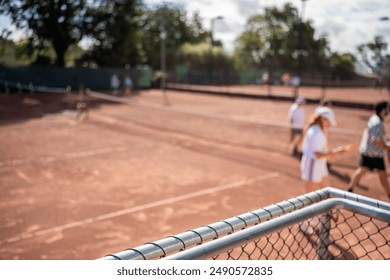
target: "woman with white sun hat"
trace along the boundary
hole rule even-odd
[[[312,192],[328,185],[329,183],[327,160],[335,156],[340,155],[357,148],[356,144],[338,147],[330,150],[328,142],[328,133],[330,126],[336,126],[336,121],[334,112],[328,107],[322,107],[317,109],[313,115],[311,116],[308,124],[305,129],[302,147],[303,155],[301,161],[301,177],[304,182],[306,193]],[[310,235],[319,230],[324,217],[314,217],[313,219],[300,223],[298,228],[305,234]]]
[[[336,126],[336,121],[334,112],[329,107],[321,107],[312,115],[306,128],[305,127],[302,149],[303,155],[301,161],[301,177],[305,184],[306,192],[311,192],[324,187],[329,183],[328,177],[329,173],[327,165],[327,160],[335,156],[343,154],[352,150],[356,149],[357,145],[356,144],[338,147],[333,149],[329,149],[328,140],[328,131],[330,126]]]

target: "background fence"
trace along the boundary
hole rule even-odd
[[[270,72],[268,69],[245,69],[237,71],[227,68],[216,68],[210,71],[210,68],[201,68],[189,67],[182,65],[177,65],[174,71],[169,71],[167,76],[170,83],[200,85],[214,85],[218,86],[227,85],[245,85],[264,84],[263,75]],[[312,73],[307,72],[300,75],[302,85],[306,86],[325,87],[366,87],[381,86],[385,89],[388,82],[385,78],[378,84],[378,80],[375,75],[367,76],[363,76],[355,73],[352,77],[343,80],[329,77],[330,76],[324,77],[323,74],[318,72]],[[274,70],[268,82],[273,85],[281,85],[287,81],[283,81],[283,75],[286,71],[282,69]]]
[[[104,90],[110,88],[110,78],[115,72],[122,82],[128,73],[130,75],[136,88],[142,88],[161,87],[161,82],[162,72],[154,72],[148,65],[129,68],[85,68],[81,67],[67,68],[63,68],[51,66],[33,66],[11,67],[0,66],[0,88],[10,87],[13,89],[20,89],[29,91],[31,87],[65,88],[69,86],[77,90],[81,85],[96,90]],[[197,69],[178,65],[174,70],[168,71],[164,77],[167,83],[189,85],[213,85],[217,86],[240,85],[263,85],[262,76],[267,71],[263,69],[249,69],[237,71],[232,71],[228,69],[216,69],[210,74],[209,69]],[[344,80],[324,79],[319,75],[302,74],[301,81],[301,85],[305,86],[322,87],[373,87],[376,80],[371,77],[367,77],[356,75],[352,78],[348,80]],[[284,71],[279,71],[272,81],[272,85],[280,85],[284,82],[280,79]],[[382,82],[381,87],[386,88],[386,82]]]
[[[68,87],[74,89],[78,89],[81,85],[87,88],[104,90],[110,88],[110,81],[111,77],[115,72],[122,83],[128,73],[131,77],[136,88],[150,88],[152,79],[152,70],[147,66],[142,66],[128,69],[122,68],[101,68],[97,69],[85,68],[70,68],[48,67],[41,66],[11,67],[0,67],[0,87],[5,93],[8,89],[15,91],[31,91],[35,89],[37,91],[45,92],[45,88],[58,88],[62,89]]]
[[[390,204],[332,188],[326,188],[321,190],[298,197],[196,229],[107,256],[101,259],[112,260],[126,259],[145,260],[162,258],[167,259],[225,259],[229,260],[256,259],[269,259],[273,260],[298,259],[390,259]],[[302,225],[309,221],[311,226],[304,231]]]

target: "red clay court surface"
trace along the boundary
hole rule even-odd
[[[94,259],[237,215],[304,194],[299,172],[299,161],[287,154],[286,145],[289,132],[286,117],[290,102],[259,99],[246,99],[171,91],[166,91],[171,106],[164,105],[162,93],[158,90],[147,90],[127,99],[128,103],[93,101],[88,123],[76,123],[73,114],[63,110],[62,96],[53,94],[0,95],[0,259]],[[362,131],[371,112],[367,110],[335,107],[338,126],[331,130],[330,145],[335,146],[359,142]],[[350,176],[357,166],[359,155],[354,152],[332,160],[331,185],[345,190]],[[385,91],[338,89],[327,91],[328,96],[371,103],[388,98]],[[357,193],[387,201],[376,174],[369,174],[362,181]],[[307,118],[317,105],[309,103],[306,107]],[[307,96],[314,93],[313,89],[302,89],[300,94]],[[386,120],[387,132],[390,127]]]

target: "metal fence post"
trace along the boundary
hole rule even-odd
[[[329,238],[330,234],[330,231],[332,212],[330,211],[320,217],[320,224],[318,236],[319,236],[317,251],[318,259],[321,260],[328,260],[330,256],[328,249],[330,242]]]

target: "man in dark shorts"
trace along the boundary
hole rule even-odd
[[[384,102],[380,102],[375,105],[375,113],[369,119],[361,140],[360,146],[361,160],[358,169],[353,174],[349,185],[348,191],[353,192],[354,187],[357,186],[362,177],[369,171],[376,171],[379,176],[381,184],[390,200],[390,189],[385,170],[384,155],[385,151],[390,151],[390,145],[386,143],[386,136],[384,124],[384,118],[389,114],[389,104],[385,100]]]

